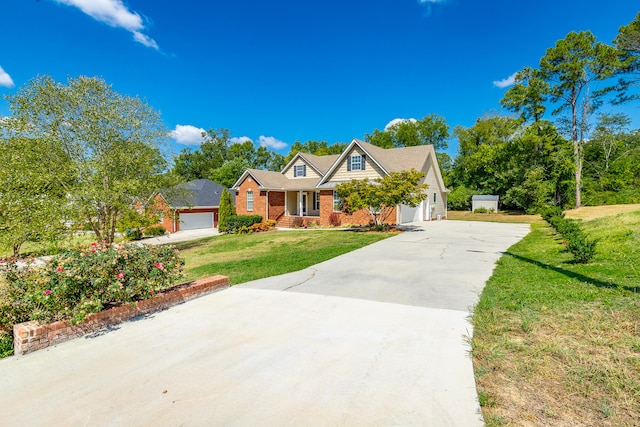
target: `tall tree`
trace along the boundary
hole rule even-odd
[[[516,73],[514,85],[508,89],[500,102],[503,107],[511,111],[518,113],[524,121],[532,120],[537,123],[542,119],[546,110],[545,103],[548,97],[550,88],[548,83],[541,77],[539,70],[526,67],[524,69]]]
[[[588,116],[597,106],[600,98],[612,88],[608,87],[598,91],[590,91],[590,84],[596,81],[601,81],[610,77],[619,65],[619,52],[615,48],[596,41],[595,37],[591,32],[571,32],[563,39],[559,40],[553,48],[547,49],[545,56],[540,59],[540,69],[542,78],[550,84],[550,101],[559,104],[552,114],[558,114],[569,111],[568,123],[570,136],[573,143],[575,170],[575,207],[581,207],[581,195],[582,171],[584,156],[585,126],[588,122]]]
[[[640,94],[628,92],[631,87],[637,87],[640,83],[640,11],[628,25],[619,27],[619,33],[614,40],[614,45],[624,53],[619,69],[616,73],[622,76],[616,88],[618,92],[617,102],[623,102],[640,98]]]
[[[103,79],[86,77],[69,78],[66,84],[55,82],[51,77],[43,76],[32,80],[15,94],[6,96],[14,119],[15,131],[40,143],[41,162],[49,166],[45,178],[62,186],[71,206],[76,220],[86,222],[95,233],[98,239],[113,242],[117,219],[137,200],[143,200],[153,191],[168,185],[164,171],[167,164],[160,147],[167,133],[158,113],[139,98],[122,95],[116,92]]]
[[[198,149],[193,150],[186,147],[174,161],[173,172],[184,180],[189,181],[197,179],[207,178],[210,171],[221,167],[229,158],[229,130],[225,129],[210,129],[204,134],[205,140]]]
[[[365,134],[365,140],[370,143],[384,148],[403,147],[423,145],[433,145],[435,150],[443,150],[447,148],[449,135],[449,128],[444,118],[436,114],[430,114],[419,120],[403,120],[393,124],[383,131],[376,130],[371,134]]]

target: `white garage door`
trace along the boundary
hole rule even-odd
[[[213,228],[213,213],[182,213],[179,215],[180,219],[180,230],[190,230],[208,228]]]
[[[400,210],[400,217],[401,215],[400,222],[403,223],[407,223],[421,220],[420,219],[420,210],[423,204],[421,204],[416,207],[412,207],[405,205],[401,205]]]

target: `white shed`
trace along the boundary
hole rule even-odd
[[[498,212],[499,195],[472,195],[472,212],[479,208],[483,208],[489,211]]]

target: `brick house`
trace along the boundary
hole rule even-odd
[[[414,169],[424,172],[423,183],[428,183],[427,198],[417,207],[402,205],[396,207],[388,222],[403,223],[440,218],[446,218],[447,190],[444,184],[433,146],[424,146],[384,149],[354,138],[343,153],[338,155],[317,156],[298,152],[280,173],[253,169],[246,170],[231,189],[236,191],[236,210],[239,215],[261,215],[266,219],[275,220],[280,228],[312,224],[329,225],[337,223],[362,225],[370,222],[370,214],[363,209],[350,215],[340,212],[340,201],[333,189],[338,184],[355,179],[373,179],[386,176],[391,172]]]
[[[156,194],[153,208],[160,218],[159,224],[163,226],[170,234],[179,231],[218,227],[218,211],[222,192],[224,187],[208,179],[198,179],[174,187],[169,189],[161,190]],[[235,192],[231,191],[232,197]]]

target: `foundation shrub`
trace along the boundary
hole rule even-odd
[[[90,246],[65,250],[42,265],[29,261],[11,259],[0,261],[0,274],[6,285],[0,289],[0,331],[8,331],[17,323],[33,320],[44,322],[67,319],[73,323],[81,322],[88,314],[100,311],[106,307],[146,299],[184,279],[183,268],[184,262],[175,248],[168,246],[141,246],[134,244],[94,244]]]
[[[166,234],[166,230],[163,226],[159,225],[154,225],[156,226],[150,226],[144,229],[143,233],[145,236],[154,237],[162,236]]]
[[[247,232],[249,228],[255,224],[262,222],[262,216],[258,215],[232,215],[226,219],[224,227],[219,227],[219,231],[229,233],[243,232]]]
[[[341,225],[341,217],[339,213],[333,212],[329,215],[329,224],[332,226],[337,227]]]

